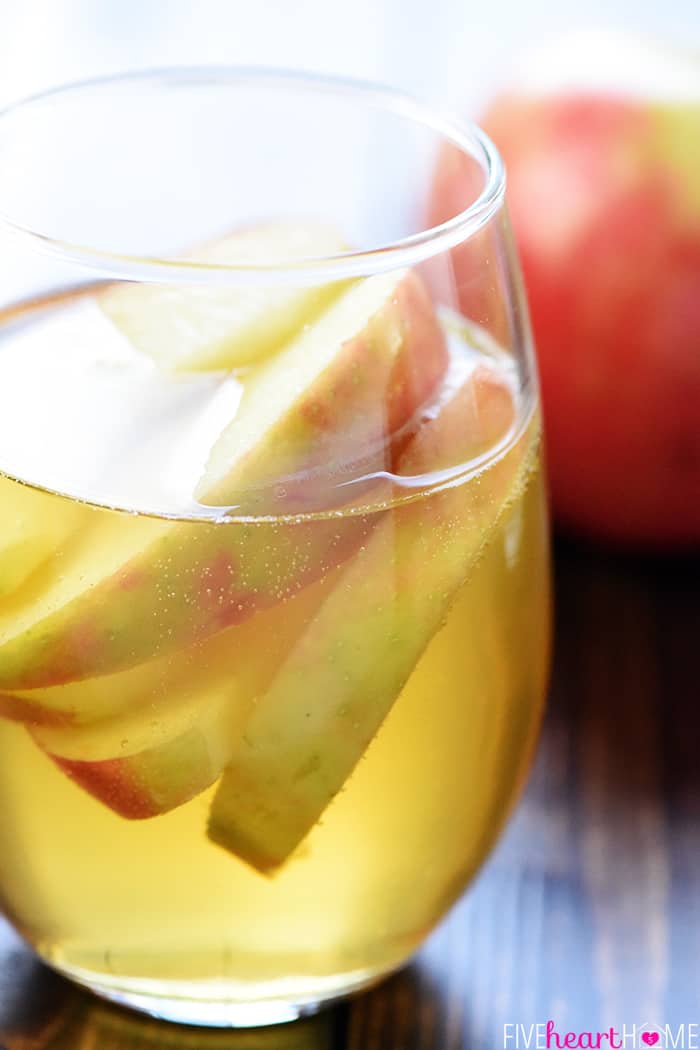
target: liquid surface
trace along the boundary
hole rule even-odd
[[[96,503],[174,515],[197,513],[192,497],[216,438],[235,414],[243,387],[235,376],[222,372],[170,374],[158,370],[152,360],[136,351],[89,294],[69,299],[56,309],[38,310],[0,328],[0,470],[28,482]]]
[[[18,310],[0,311],[0,473],[73,498],[128,511],[185,518],[221,518],[224,509],[199,501],[196,494],[214,445],[238,411],[246,384],[246,372],[166,372],[137,350],[101,308],[90,288]],[[451,363],[448,382],[459,383],[485,354],[516,393],[511,362],[477,328],[470,328],[455,316],[444,314]],[[457,456],[451,466],[436,477],[402,479],[393,496],[410,498],[416,490],[460,476],[462,466]],[[353,497],[349,487],[366,473],[366,462],[350,464],[341,481],[349,488],[340,497],[344,503]],[[318,502],[310,510],[326,510],[328,489],[339,482],[332,476],[320,478]],[[531,408],[521,405],[519,427]],[[368,507],[382,499],[369,497],[360,501]],[[236,516],[235,503],[227,516]]]

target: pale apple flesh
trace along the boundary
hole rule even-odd
[[[383,517],[363,547],[343,569],[339,581],[288,659],[282,664],[241,735],[213,802],[209,827],[209,837],[262,872],[270,872],[283,863],[321,817],[373,739],[478,558],[518,476],[518,445],[510,454],[493,463],[477,484],[458,485],[395,508]],[[508,438],[516,419],[513,391],[495,374],[481,365],[452,391],[436,415],[422,423],[400,462],[400,473],[415,475],[473,459]]]
[[[26,485],[21,485],[0,474],[0,504],[3,513],[2,544],[0,548],[0,602],[12,601],[36,570],[42,566],[73,531],[80,516],[75,506],[67,502],[60,507],[56,507],[50,519],[42,514],[43,494]]]
[[[144,518],[125,521],[117,514],[83,531],[63,561],[61,577],[43,593],[24,589],[22,604],[0,618],[0,687],[5,693],[40,688],[116,672],[192,644],[290,596],[340,563],[362,542],[372,521],[365,516],[284,522],[259,521],[233,524],[174,523]],[[217,505],[233,503],[257,479],[273,478],[281,468],[300,475],[318,465],[319,447],[328,461],[342,464],[352,449],[376,443],[379,434],[407,423],[435,389],[447,366],[445,339],[428,297],[414,274],[405,271],[369,278],[352,286],[311,325],[248,378],[238,414],[214,450],[199,497]],[[387,447],[378,448],[373,467],[380,471],[387,467]],[[348,434],[334,423],[348,423]]]
[[[227,759],[226,743],[238,732],[241,713],[232,697],[223,692],[211,697],[199,697],[197,701],[198,715],[196,722],[171,739],[128,757],[111,759],[85,760],[67,758],[54,754],[49,755],[61,771],[80,787],[114,812],[127,819],[144,819],[165,813],[184,804],[206,789],[218,779]]]
[[[170,695],[172,682],[190,674],[193,664],[198,660],[207,661],[215,645],[208,641],[201,645],[196,644],[177,653],[167,655],[112,674],[82,679],[59,685],[0,694],[0,716],[34,727],[77,728],[84,726],[99,726],[140,703],[146,706],[158,705]]]
[[[172,284],[126,284],[111,286],[97,297],[103,312],[139,351],[153,358],[158,365],[169,370],[207,370],[240,368],[259,363],[289,340],[306,323],[311,322],[348,284],[333,282],[316,286],[284,285],[223,286]],[[338,233],[325,225],[308,223],[276,223],[240,231],[191,253],[182,261],[218,266],[269,265],[272,259],[282,264],[305,257],[324,257],[341,252],[345,246]]]

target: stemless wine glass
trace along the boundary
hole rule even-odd
[[[277,72],[165,70],[68,86],[15,105],[0,116],[0,901],[11,921],[50,966],[106,998],[179,1022],[239,1026],[285,1021],[375,981],[406,962],[481,865],[510,809],[533,750],[545,690],[549,623],[548,538],[541,469],[538,391],[523,295],[503,202],[504,176],[495,148],[479,130],[434,114],[412,99],[372,86]]]

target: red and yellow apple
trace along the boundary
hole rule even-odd
[[[521,79],[487,108],[482,123],[503,154],[507,172],[507,196],[525,276],[541,373],[553,507],[559,522],[584,533],[624,543],[666,545],[700,542],[700,64],[622,39],[580,39],[538,57]],[[441,157],[431,208],[434,221],[459,211],[473,192],[454,149]],[[458,283],[469,286],[464,272],[457,273]],[[465,264],[455,253],[456,270]]]

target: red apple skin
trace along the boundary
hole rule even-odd
[[[72,760],[53,755],[48,755],[59,769],[85,791],[123,818],[131,820],[147,819],[170,811],[184,804],[208,788],[220,775],[223,766],[215,764],[210,757],[206,738],[195,728],[160,747],[155,747],[130,757],[91,761]]]
[[[43,725],[55,727],[64,727],[71,725],[72,717],[70,712],[48,708],[42,705],[41,701],[34,701],[7,693],[0,693],[0,717],[13,721],[21,722],[27,725]]]
[[[659,105],[592,94],[528,98],[510,94],[495,101],[481,122],[503,154],[508,175],[508,201],[526,282],[541,374],[553,508],[559,522],[579,532],[621,544],[664,547],[692,545],[700,541],[700,171],[690,158],[700,139],[700,105]],[[443,155],[436,177],[431,219],[442,219],[463,205],[470,188],[462,183],[454,156]]]
[[[54,756],[50,756],[60,770],[82,788],[124,818],[133,820],[150,818],[159,814],[160,810],[159,805],[144,786],[137,770],[133,770],[127,760],[116,759],[93,762],[74,761]],[[183,804],[198,792],[194,787],[191,792],[184,792],[174,801],[169,801],[168,809]]]

